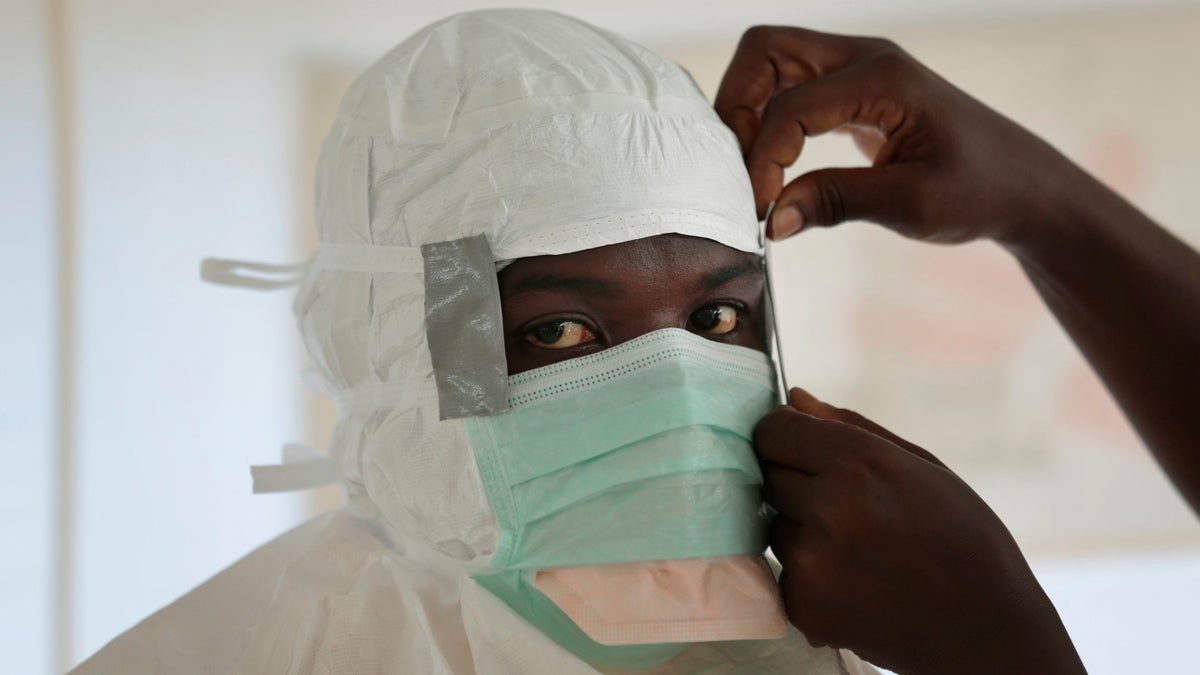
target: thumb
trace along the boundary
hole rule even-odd
[[[912,167],[901,165],[885,165],[872,167],[820,169],[800,176],[786,185],[776,200],[767,231],[769,237],[774,240],[786,238],[809,226],[833,226],[849,220],[869,220],[886,225],[895,222],[904,222],[908,203],[912,203],[913,195]]]

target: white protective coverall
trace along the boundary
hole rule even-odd
[[[286,532],[119,637],[79,667],[76,673],[455,673],[594,673],[598,670],[552,641],[470,578],[497,548],[497,524],[460,418],[444,419],[426,323],[426,288],[421,246],[484,234],[495,262],[529,256],[565,253],[667,233],[705,237],[744,251],[761,251],[751,191],[736,141],[682,69],[633,43],[578,21],[545,11],[499,10],[457,15],[425,28],[370,67],[348,91],[319,160],[316,200],[320,247],[306,268],[294,309],[314,367],[338,406],[339,418],[326,461],[343,484],[349,505]],[[694,644],[655,673],[869,673],[852,655],[812,647],[792,628],[784,639]],[[321,461],[297,464],[299,478],[282,473],[282,484],[304,485]],[[462,313],[463,333],[497,318]]]

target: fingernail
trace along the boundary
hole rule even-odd
[[[794,206],[789,205],[781,208],[777,207],[772,214],[770,233],[771,238],[776,240],[785,238],[794,235],[803,229],[804,225],[803,217],[799,210]]]

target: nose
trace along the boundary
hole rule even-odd
[[[678,307],[671,298],[647,293],[646,297],[639,297],[635,305],[627,308],[621,321],[612,324],[610,336],[611,344],[616,345],[655,331],[670,328],[686,329],[688,317],[687,309]]]

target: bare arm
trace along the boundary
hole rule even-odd
[[[1184,498],[1200,513],[1200,362],[1200,255],[1081,170],[1063,179],[1063,196],[1056,211],[1028,232],[1013,237],[1005,245],[1016,256],[1035,288],[1088,360]]]

